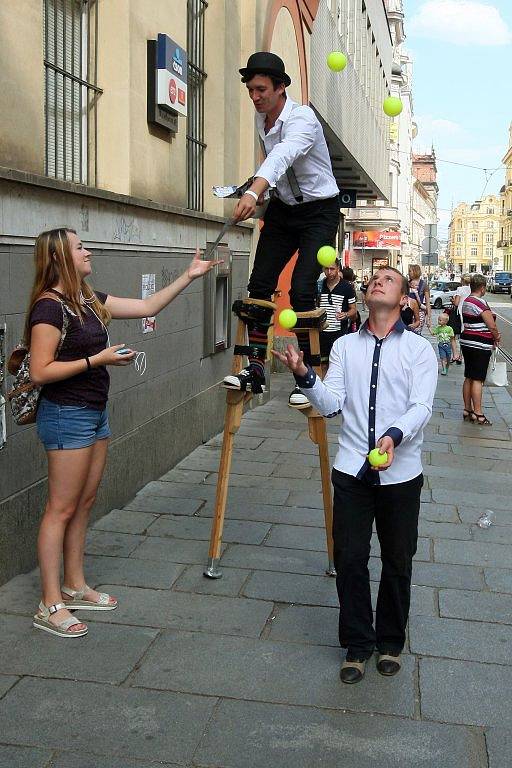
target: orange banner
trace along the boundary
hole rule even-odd
[[[400,248],[401,244],[401,237],[400,232],[384,230],[368,230],[364,231],[353,231],[353,248],[372,248],[377,249],[396,248]]]

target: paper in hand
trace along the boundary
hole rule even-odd
[[[254,176],[239,186],[234,185],[222,186],[213,186],[212,189],[214,196],[221,198],[240,198],[247,191],[254,181]],[[264,194],[262,198],[267,201],[272,196],[273,190],[268,189]]]

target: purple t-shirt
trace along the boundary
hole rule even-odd
[[[60,405],[86,406],[95,410],[103,410],[107,404],[110,378],[106,366],[99,366],[69,378],[43,385],[41,396]],[[103,326],[90,308],[85,306],[83,322],[69,309],[67,313],[69,322],[64,342],[56,360],[63,362],[68,362],[94,355],[107,347],[107,334]],[[30,316],[30,327],[42,323],[51,325],[61,330],[63,322],[63,307],[57,299],[43,298],[36,302]],[[96,295],[100,302],[105,303],[107,295],[96,290]]]

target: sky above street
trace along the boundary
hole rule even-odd
[[[416,152],[429,151],[433,143],[438,160],[439,206],[439,236],[446,236],[451,207],[461,202],[472,202],[484,193],[497,193],[504,182],[504,171],[501,161],[508,147],[508,130],[512,117],[510,66],[512,51],[512,0],[404,0],[406,41],[405,48],[413,57],[413,97],[414,117],[419,130],[414,147]],[[451,164],[459,163],[478,167],[478,169]],[[481,168],[491,169],[486,174]]]

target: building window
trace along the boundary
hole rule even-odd
[[[204,138],[204,84],[207,76],[204,67],[204,52],[205,30],[204,22],[205,12],[209,2],[205,0],[187,0],[187,44],[188,66],[188,103],[187,126],[187,208],[200,211],[204,210],[204,156],[206,145]]]
[[[496,210],[492,207],[488,207],[487,210],[487,214],[493,215],[495,211]]]
[[[461,257],[462,254],[461,249],[462,248],[456,248],[456,255],[457,257]]]
[[[492,257],[493,253],[493,248],[489,247],[487,247],[485,251],[487,257]]]
[[[473,243],[477,243],[478,241],[478,235],[476,234],[472,234],[471,237],[471,242]]]
[[[470,251],[470,255],[473,256],[477,256],[478,252],[478,249],[473,247],[472,247]]]
[[[45,172],[48,176],[90,185],[96,184],[96,161],[97,127],[96,103],[102,91],[97,85],[97,54],[98,12],[96,0],[43,0],[45,89],[45,129],[46,137],[45,160]]]
[[[472,228],[474,229],[478,229],[478,222],[477,220],[473,220],[472,223]]]
[[[488,233],[487,235],[486,233],[486,242],[489,243],[493,243],[494,239],[494,237],[492,233]]]
[[[487,224],[487,228],[493,229],[495,225],[493,221],[488,221]]]
[[[458,243],[462,243],[462,234],[457,234],[456,237],[456,242]]]

